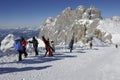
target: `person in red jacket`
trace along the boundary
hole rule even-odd
[[[26,48],[26,41],[22,35],[21,37],[21,41],[23,49],[24,56],[27,57],[28,53],[27,55]]]
[[[53,50],[51,46],[50,47],[49,39],[47,39],[43,36],[42,35],[42,39],[45,45],[46,51],[44,56],[48,55],[47,54],[48,51],[49,53],[49,57],[53,56]]]
[[[89,44],[90,45],[90,49],[92,49],[93,45],[93,42],[91,40]]]

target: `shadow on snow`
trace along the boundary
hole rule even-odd
[[[49,57],[35,56],[36,57],[31,56],[27,58],[22,60],[23,61],[19,61],[7,62],[0,63],[0,65],[5,64],[19,63],[22,64],[38,64],[48,62],[56,61],[57,60],[61,60],[65,58],[70,58],[77,57],[72,55],[67,55],[59,53],[56,54],[55,52],[54,57]]]
[[[40,70],[45,69],[51,67],[51,65],[47,65],[49,66],[37,67],[28,67],[20,68],[10,67],[0,68],[0,74],[11,73],[16,72],[20,72],[33,70]]]

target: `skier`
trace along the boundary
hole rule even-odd
[[[29,43],[33,43],[33,46],[35,51],[35,55],[38,55],[38,48],[37,50],[38,46],[38,41],[34,36],[31,42],[30,40]]]
[[[44,56],[48,55],[47,54],[48,51],[49,53],[49,57],[53,56],[53,50],[51,46],[50,47],[49,39],[45,40],[47,39],[43,36],[42,35],[42,39],[45,45],[46,51]]]
[[[18,38],[14,41],[14,46],[15,50],[19,52],[19,56],[18,60],[21,61],[22,59],[23,48],[22,45],[21,40],[22,39]]]
[[[55,50],[54,41],[51,41],[51,46],[54,50],[53,52],[55,52]]]
[[[73,36],[69,44],[69,47],[71,53],[73,49],[74,40],[74,36]]]
[[[89,44],[90,45],[90,49],[92,49],[93,44],[91,40]]]
[[[21,36],[21,43],[22,43],[24,56],[27,57],[28,53],[27,55],[26,48],[26,42],[23,36]]]
[[[118,48],[118,45],[116,43],[115,47]]]

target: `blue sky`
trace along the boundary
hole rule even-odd
[[[102,13],[102,17],[109,17],[116,16],[114,15],[120,16],[120,9],[119,11],[120,5],[120,0],[0,0],[0,27],[3,26],[16,26],[20,25],[25,26],[29,26],[33,25],[40,26],[40,25],[46,18],[52,16],[50,17],[55,17],[61,13],[65,8],[69,6],[70,7],[74,9],[78,6],[80,5],[84,5],[87,8],[91,6],[89,5],[93,5],[95,6],[99,9],[100,9]]]

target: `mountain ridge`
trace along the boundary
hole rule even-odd
[[[61,44],[68,44],[70,40],[74,33],[75,38],[75,42],[82,41],[83,43],[87,43],[87,42],[91,37],[95,37],[103,41],[104,42],[112,43],[112,37],[111,33],[102,31],[101,29],[97,28],[100,24],[101,23],[99,22],[104,20],[101,15],[101,11],[95,7],[94,6],[90,6],[90,8],[85,8],[85,7],[81,5],[82,6],[79,6],[74,10],[70,7],[65,8],[60,15],[59,15],[55,18],[50,18],[52,17],[47,18],[44,22],[40,27],[41,27],[41,31],[39,37],[43,36],[43,35],[52,40],[54,40],[56,45]],[[118,19],[114,17],[112,18],[111,19],[119,21],[119,19],[117,20]]]

